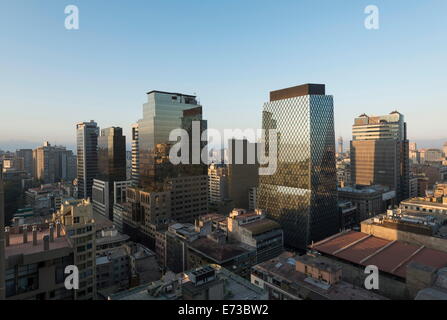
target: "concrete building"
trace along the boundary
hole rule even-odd
[[[6,257],[5,261],[6,267],[6,299],[11,300],[71,300],[76,298],[74,290],[67,290],[64,285],[65,277],[64,271],[67,265],[73,265],[73,247],[64,232],[57,225],[57,232],[54,228],[53,222],[49,224],[17,227],[11,228],[6,226]]]
[[[75,178],[74,174],[73,161],[74,156],[72,151],[68,150],[64,147],[58,146],[51,146],[50,142],[45,142],[44,145],[33,150],[34,178],[45,184],[53,183],[63,181],[71,181]]]
[[[268,293],[269,300],[384,300],[385,298],[360,286],[354,286],[347,282],[342,280],[343,269],[338,263],[324,260],[320,256],[311,255],[295,256],[295,254],[286,251],[285,253],[275,258],[257,265],[252,268],[251,277],[251,282],[261,288],[266,290]]]
[[[338,202],[339,216],[340,221],[339,225],[340,231],[345,230],[358,228],[360,223],[359,211],[357,207],[350,201],[343,200],[339,200]]]
[[[396,203],[395,199],[396,195],[395,191],[389,189],[388,187],[377,185],[375,186],[363,186],[338,188],[338,199],[351,202],[358,209],[358,221],[362,221],[385,211],[388,207],[392,206]]]
[[[33,159],[33,150],[31,149],[21,149],[16,151],[16,156],[23,159],[24,169],[32,178],[34,174],[34,171],[33,166],[34,168]]]
[[[95,179],[98,173],[98,144],[99,128],[96,123],[92,120],[89,122],[78,123],[76,127],[77,141],[77,176],[78,198],[83,199],[92,198],[92,193],[93,179]]]
[[[263,128],[269,132],[274,129],[277,133],[277,169],[273,175],[261,175],[258,191],[258,207],[266,212],[268,217],[280,223],[284,232],[285,245],[303,250],[313,241],[317,241],[337,232],[338,226],[336,187],[335,140],[334,128],[333,97],[325,94],[325,85],[317,84],[308,84],[270,92],[270,101],[263,106]],[[270,150],[270,141],[266,141],[264,150]]]
[[[125,248],[121,247],[118,248],[110,249],[107,254],[96,258],[96,276],[97,290],[101,292],[107,292],[103,295],[107,296],[108,292],[114,292],[127,289],[129,288],[131,271],[130,266],[129,255]]]
[[[114,188],[113,195],[114,196],[113,203],[113,217],[112,221],[119,232],[123,233],[123,218],[125,207],[124,209],[124,204],[126,201],[126,193],[127,189],[133,185],[133,181],[129,180],[130,181],[122,181],[114,182],[113,187]]]
[[[96,224],[93,218],[93,210],[92,205],[89,200],[82,199],[78,200],[67,201],[62,204],[60,211],[53,215],[53,221],[56,221],[57,226],[61,225],[66,235],[69,242],[74,249],[73,264],[77,266],[79,270],[79,290],[75,290],[75,299],[84,300],[91,300],[96,298]]]
[[[258,208],[258,188],[256,187],[251,187],[253,188],[249,188],[249,204],[248,209],[251,211],[253,211]]]
[[[229,239],[243,243],[252,247],[256,248],[256,264],[274,258],[283,252],[284,245],[283,240],[283,232],[281,226],[276,222],[267,218],[265,214],[260,210],[258,210],[251,212],[241,209],[234,209],[227,219],[227,230]]]
[[[224,164],[214,164],[214,163],[209,166],[208,171],[208,185],[209,189],[208,190],[209,194],[208,195],[209,207],[214,208],[216,203],[217,204],[229,198],[228,191],[228,167]]]
[[[426,174],[418,174],[410,173],[409,188],[409,198],[421,197],[425,197],[428,187],[429,179],[424,175]]]
[[[185,223],[173,223],[164,231],[160,231],[163,235],[158,237],[157,252],[161,264],[167,269],[176,273],[180,272],[209,263],[219,264],[242,276],[247,276],[251,266],[276,256],[283,252],[283,233],[279,224],[267,218],[261,211],[253,212],[247,212],[243,209],[235,209],[226,217],[219,214],[209,214],[198,218],[194,225]]]
[[[259,181],[259,164],[257,160],[257,143],[250,143],[247,139],[240,140],[236,139],[232,139],[228,141],[229,151],[229,162],[227,168],[228,194],[228,198],[232,200],[233,207],[248,209],[249,207],[249,192],[251,188],[258,187]]]
[[[438,149],[421,149],[420,152],[420,163],[431,162],[442,162],[444,159],[444,154],[442,150]]]
[[[342,267],[342,280],[357,286],[363,286],[366,277],[365,268],[369,265],[376,265],[379,271],[379,288],[375,292],[390,299],[399,300],[413,299],[420,290],[431,286],[431,281],[424,281],[431,278],[436,271],[447,266],[447,252],[429,248],[420,243],[416,244],[406,241],[408,239],[391,240],[379,237],[373,233],[366,233],[362,223],[362,232],[348,231],[343,232],[313,244],[310,248],[311,253],[319,256],[322,261],[327,263],[336,262]]]
[[[106,254],[110,251],[124,246],[130,244],[130,236],[121,233],[113,227],[112,228],[104,229],[99,232],[97,232],[96,237],[96,255],[101,256]]]
[[[131,236],[132,241],[141,243],[153,250],[155,249],[156,237],[157,231],[165,229],[171,220],[171,192],[167,191],[153,192],[147,192],[134,188],[127,188],[126,193],[126,202],[122,204],[124,208],[123,215],[123,232]]]
[[[411,164],[420,164],[421,162],[421,158],[420,153],[417,148],[417,144],[413,142],[409,144],[409,159]]]
[[[179,274],[167,273],[161,280],[125,291],[110,296],[108,300],[267,300],[267,296],[266,291],[252,284],[247,280],[240,277],[228,270],[217,265],[208,265]]]
[[[140,171],[139,164],[139,126],[138,122],[132,125],[132,160],[131,178],[133,186],[137,186],[140,184],[139,177],[139,169]]]
[[[32,188],[25,191],[25,202],[27,207],[32,209],[35,215],[43,216],[54,213],[60,209],[63,199],[67,198],[72,196],[71,191],[71,186],[61,183],[57,183],[53,184],[46,184],[36,188]]]
[[[352,185],[352,181],[351,172],[352,171],[351,167],[350,158],[346,159],[337,160],[336,164],[337,176],[337,186],[340,187],[348,187]]]
[[[373,218],[366,220],[361,223],[361,231],[368,234],[392,241],[398,240],[436,250],[447,252],[447,221],[447,216],[444,214],[439,214],[422,212],[412,209],[405,209],[405,207],[412,208],[407,205],[403,205],[403,209],[388,210],[385,214],[378,215]]]
[[[378,116],[368,116],[364,114],[355,119],[352,131],[353,137],[350,150],[351,155],[352,183],[356,185],[363,185],[367,186],[379,184],[387,186],[392,190],[396,191],[396,199],[398,202],[408,198],[409,186],[409,142],[407,138],[407,128],[403,115],[396,111],[388,115]]]
[[[416,175],[424,175],[427,179],[428,177],[427,186],[428,189],[432,189],[437,183],[441,183],[447,180],[447,166],[443,165],[439,163],[427,163],[419,165],[413,165],[411,168],[411,172]]]
[[[341,136],[338,138],[337,153],[340,155],[342,155],[344,152],[343,139]]]

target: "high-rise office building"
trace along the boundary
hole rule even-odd
[[[184,171],[185,167],[191,173],[207,176],[207,168],[206,164],[197,164],[173,166],[169,159],[169,155],[170,147],[176,143],[175,141],[170,141],[169,136],[172,130],[182,128],[189,132],[191,128],[192,121],[196,121],[200,122],[200,130],[199,134],[206,129],[206,121],[202,119],[202,111],[201,107],[198,103],[195,96],[157,91],[152,91],[148,93],[148,102],[143,105],[143,118],[138,123],[138,139],[140,162],[139,161],[140,175],[140,186],[147,189],[155,188],[156,189],[163,185],[170,178],[181,174],[185,175]],[[201,140],[200,145],[207,144]],[[190,154],[190,157],[197,156]]]
[[[21,149],[16,151],[16,156],[20,158],[23,158],[24,164],[24,170],[31,176],[33,176],[34,172],[33,167],[33,150],[31,149]]]
[[[338,142],[338,151],[337,149],[338,154],[341,154],[339,155],[343,154],[344,150],[343,145],[343,138],[341,137],[339,137]]]
[[[208,171],[209,193],[208,198],[209,196],[209,201],[210,205],[216,203],[223,201],[228,198],[228,170],[226,164],[214,164],[214,163],[209,166]]]
[[[444,142],[443,148],[443,152],[445,157],[447,158],[447,141],[445,144]]]
[[[4,235],[5,227],[4,203],[4,190],[2,174],[3,170],[2,166],[2,162],[0,160],[0,300],[5,300],[5,233]]]
[[[122,181],[126,181],[126,140],[122,133],[122,128],[116,127],[112,127],[110,128],[102,129],[101,134],[98,138],[98,176],[93,180],[92,200],[94,211],[113,221],[114,182]]]
[[[277,171],[271,175],[261,175],[258,191],[257,207],[263,209],[269,217],[280,223],[284,231],[285,241],[286,246],[303,249],[313,241],[317,241],[338,232],[338,222],[336,192],[337,183],[336,178],[334,116],[333,97],[325,94],[325,85],[313,84],[306,85],[270,92],[270,102],[264,104],[263,113],[263,130],[277,130]],[[265,150],[269,152],[274,148],[266,138]]]
[[[207,192],[208,188],[207,177],[207,164],[202,162],[198,153],[192,153],[193,139],[199,139],[198,144],[201,151],[206,145],[206,141],[200,141],[200,136],[207,127],[207,121],[203,120],[202,109],[198,103],[195,96],[157,91],[152,91],[147,94],[148,102],[143,105],[143,117],[133,129],[133,139],[136,147],[134,153],[139,156],[136,165],[138,169],[138,188],[127,188],[127,199],[129,204],[124,206],[128,212],[123,215],[123,229],[126,230],[127,226],[142,231],[142,236],[151,238],[146,242],[150,247],[154,243],[155,231],[162,225],[168,223],[170,219],[180,222],[192,222],[199,216],[207,213]],[[178,141],[170,141],[169,136],[173,129],[184,129],[188,134],[190,142],[189,147],[189,162],[176,165],[172,164],[169,158],[170,149]],[[163,198],[163,207],[169,210],[162,218],[153,219],[159,200]],[[129,226],[127,217],[131,217],[136,221]],[[199,161],[194,163],[198,155]]]
[[[418,149],[417,150],[417,145],[414,141],[413,143],[409,143],[409,159],[412,164],[417,164],[421,163],[421,155]]]
[[[229,197],[233,202],[235,208],[249,209],[249,197],[250,189],[258,186],[259,180],[259,164],[256,157],[257,147],[257,143],[251,143],[245,139],[240,140],[236,139],[231,139],[228,144],[229,148],[228,180],[228,191]],[[249,155],[250,151],[256,154]]]
[[[132,125],[132,156],[131,179],[132,183],[135,187],[139,185],[139,139],[138,134],[139,130],[139,126],[138,122]]]
[[[420,153],[420,163],[441,162],[444,160],[444,155],[443,151],[439,149],[435,149],[431,148],[432,149],[421,149],[419,153]]]
[[[52,146],[49,142],[45,142],[44,145],[33,150],[34,174],[34,178],[45,184],[63,181],[72,181],[74,178],[73,160],[74,156],[72,151],[68,150],[64,147],[60,146]]]
[[[98,171],[98,151],[97,146],[98,142],[99,130],[97,123],[92,120],[89,122],[78,123],[76,127],[77,133],[77,174],[78,198],[92,198],[92,193],[93,179],[96,178]]]
[[[409,142],[407,139],[407,130],[403,115],[396,111],[388,115],[380,116],[368,116],[364,114],[355,119],[353,127],[353,136],[350,149],[351,154],[352,182],[357,185],[384,185],[396,191],[396,198],[398,202],[408,198],[409,192]]]

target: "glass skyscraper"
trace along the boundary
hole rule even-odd
[[[92,193],[93,207],[94,211],[112,220],[113,220],[114,188],[114,182],[124,182],[126,179],[126,139],[122,132],[122,128],[118,127],[109,127],[111,128],[102,129],[101,134],[98,138],[98,173],[93,182]]]
[[[126,190],[126,201],[124,205],[123,224],[123,231],[132,235],[135,240],[143,243],[151,249],[155,249],[156,238],[160,230],[165,230],[171,221],[183,223],[193,223],[198,216],[208,213],[207,194],[207,164],[201,161],[190,163],[195,158],[201,154],[191,152],[191,143],[189,147],[189,163],[173,164],[169,159],[170,148],[178,142],[169,140],[172,129],[184,129],[192,143],[192,137],[200,139],[201,134],[207,127],[207,121],[203,119],[202,108],[198,103],[195,96],[159,91],[152,91],[147,94],[148,102],[143,105],[143,117],[134,128],[134,146],[133,153],[135,168],[138,172],[132,182],[136,185]],[[195,140],[201,149],[206,147],[207,142]]]
[[[77,176],[78,198],[92,198],[92,189],[93,181],[96,177],[98,172],[98,141],[99,129],[96,122],[92,121],[77,124]]]
[[[140,161],[139,162],[139,182],[142,188],[152,190],[157,189],[165,183],[168,178],[172,178],[177,176],[179,172],[178,168],[172,165],[169,160],[169,155],[170,147],[177,142],[169,140],[169,136],[172,130],[182,128],[188,131],[191,121],[200,121],[200,128],[202,132],[206,127],[206,121],[202,119],[202,108],[198,103],[195,96],[176,93],[171,93],[159,91],[152,91],[148,93],[148,102],[143,105],[143,117],[138,123],[138,145]],[[207,166],[202,164],[195,174],[207,175]]]
[[[304,249],[313,241],[318,241],[338,232],[338,219],[336,197],[336,172],[333,97],[325,94],[325,85],[320,85],[309,84],[276,91],[270,92],[270,102],[265,103],[263,110],[263,130],[276,129],[277,135],[277,171],[272,175],[261,175],[258,194],[258,207],[265,210],[268,216],[280,223],[284,231],[286,246],[299,249]],[[267,138],[265,147],[267,151],[272,149]]]

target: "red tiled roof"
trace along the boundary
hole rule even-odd
[[[413,261],[438,269],[447,266],[447,253],[440,251],[398,241],[392,241],[383,239],[364,233],[352,231],[348,231],[326,239],[314,244],[313,249],[325,254],[334,256],[340,259],[365,266],[370,265],[376,265],[382,271],[404,278],[406,277],[406,266]]]

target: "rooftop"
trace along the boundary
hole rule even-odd
[[[208,238],[204,237],[196,240],[192,242],[189,246],[194,250],[205,255],[210,258],[216,263],[221,264],[243,254],[250,252],[252,248],[240,243],[231,243],[219,244],[212,240]]]
[[[195,95],[191,95],[179,93],[173,92],[168,92],[156,90],[152,90],[152,91],[147,92],[148,95],[154,93],[165,94],[170,95],[183,96],[187,97],[196,98],[196,96]]]
[[[242,225],[242,227],[248,230],[252,233],[253,236],[277,229],[281,229],[281,226],[276,222],[272,220],[268,219],[264,219],[256,221],[246,224]]]
[[[257,265],[253,269],[259,272],[266,273],[281,281],[286,283],[291,287],[303,287],[307,288],[321,296],[323,296],[331,300],[375,300],[384,299],[383,297],[362,288],[355,287],[351,284],[341,281],[336,284],[330,285],[320,282],[310,278],[306,275],[296,270],[296,260],[310,260],[313,258],[306,256],[297,256],[290,252],[286,252],[275,258]],[[334,264],[326,264],[329,265],[337,266]]]
[[[447,253],[437,250],[430,249],[423,246],[418,246],[398,241],[392,241],[379,238],[365,233],[352,231],[347,231],[335,235],[312,245],[311,248],[323,254],[331,256],[356,264],[364,266],[371,265],[376,265],[381,271],[406,279],[406,268],[409,263],[413,261],[438,269],[447,266]]]
[[[44,243],[43,238],[48,235],[49,237],[49,229],[45,229],[37,232],[37,243],[35,246],[33,243],[33,236],[32,231],[28,231],[27,238],[28,236],[28,242],[23,244],[23,233],[10,233],[10,245],[5,247],[5,254],[6,258],[16,255],[22,254],[25,255],[40,253],[44,251]],[[49,242],[49,250],[61,249],[66,248],[71,248],[71,246],[67,239],[68,238],[64,235],[58,238],[54,230],[54,242]]]
[[[347,192],[363,194],[381,193],[390,191],[389,190],[389,188],[384,186],[379,185],[376,185],[372,186],[361,186],[353,187],[347,186],[342,188],[338,188],[339,193],[340,192]]]

